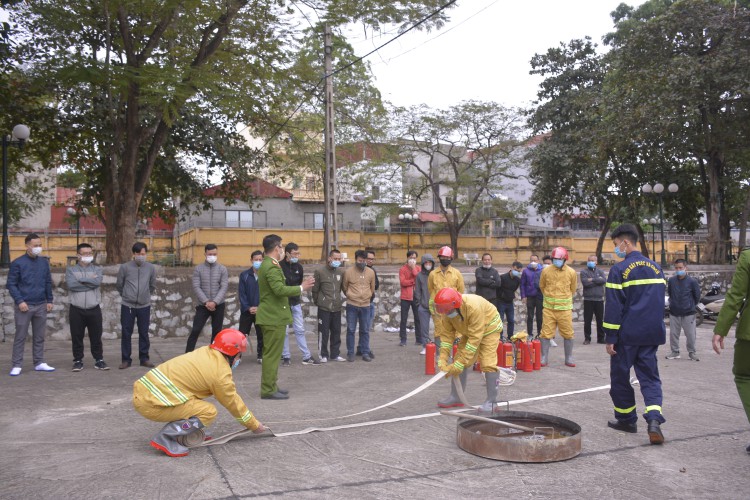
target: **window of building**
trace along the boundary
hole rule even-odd
[[[310,192],[314,192],[315,190],[315,177],[313,176],[307,176],[306,179],[306,190]]]
[[[253,212],[245,210],[225,210],[225,217],[226,227],[253,228]]]
[[[373,186],[372,189],[372,198],[373,200],[377,200],[380,199],[380,186]]]

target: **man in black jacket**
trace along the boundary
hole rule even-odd
[[[301,296],[293,296],[289,298],[290,309],[292,316],[292,325],[298,347],[303,355],[302,364],[307,365],[320,365],[319,361],[314,359],[307,345],[305,334],[305,329],[303,313],[301,303]],[[285,258],[279,263],[285,277],[286,286],[301,286],[304,277],[303,266],[299,264],[300,252],[298,245],[290,241],[285,248]],[[282,366],[289,366],[291,356],[287,329],[284,339],[284,343],[282,353]]]
[[[504,324],[504,335],[509,339],[514,335],[514,303],[516,292],[520,286],[523,266],[519,261],[514,261],[509,272],[500,275],[500,282],[497,291],[497,307]]]
[[[476,286],[476,294],[484,298],[497,307],[498,303],[497,297],[500,284],[500,276],[496,269],[492,266],[492,257],[488,252],[482,255],[482,265],[475,270]]]

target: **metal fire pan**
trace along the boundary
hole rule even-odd
[[[459,418],[457,425],[457,443],[460,448],[469,453],[486,458],[513,462],[536,463],[552,462],[570,459],[580,454],[582,441],[581,426],[567,419],[544,414],[514,411],[500,411],[486,417],[537,429],[537,433],[523,432],[490,423]],[[555,431],[549,436],[550,430]]]

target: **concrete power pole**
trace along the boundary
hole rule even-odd
[[[325,129],[324,133],[325,149],[324,199],[325,203],[324,238],[322,261],[325,261],[331,249],[338,247],[337,197],[336,178],[334,122],[332,66],[332,30],[327,23],[325,26],[324,51],[325,93]]]

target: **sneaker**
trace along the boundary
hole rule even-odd
[[[362,357],[362,360],[368,362],[372,361],[373,358],[371,357],[369,353],[364,353]]]
[[[302,360],[302,364],[305,365],[320,365],[320,362],[311,357],[310,358],[304,359]]]
[[[558,346],[556,342],[555,343],[554,339],[550,339],[550,344],[552,347],[556,347]]]
[[[47,364],[43,362],[35,366],[35,371],[51,372],[56,370],[55,369],[55,368],[50,366]]]
[[[291,366],[291,363],[289,358],[283,358],[282,361],[282,366]]]
[[[333,360],[339,362],[343,362],[347,361],[346,359],[340,356],[337,357]]]
[[[425,355],[426,353],[426,348],[425,350],[424,346],[420,352],[420,355]]]
[[[326,363],[328,362],[328,358],[326,357],[321,357],[320,359],[320,363]]]
[[[399,345],[401,347],[405,347],[406,345],[406,343],[404,342],[400,342]]]
[[[101,370],[109,370],[109,367],[104,360],[97,360],[95,364],[95,368]]]
[[[258,357],[260,358],[257,358],[257,362],[258,364],[262,364],[262,358]]]
[[[694,361],[699,361],[699,358],[697,354],[695,353],[689,353],[689,358]]]
[[[72,369],[73,372],[78,372],[82,370],[83,368],[83,362],[79,360],[75,360],[77,361],[74,361]]]
[[[13,367],[10,372],[9,375],[12,376],[17,376],[21,374],[22,368],[20,367]]]
[[[680,354],[678,353],[670,353],[670,354],[666,356],[666,358],[667,360],[680,359]]]
[[[355,360],[355,355],[353,354],[348,354],[347,357],[347,361],[350,362],[354,362]]]

